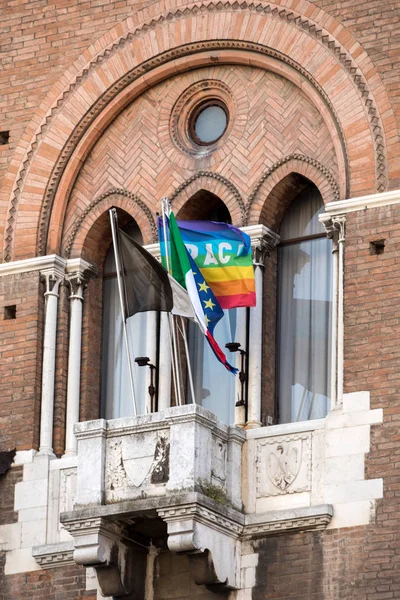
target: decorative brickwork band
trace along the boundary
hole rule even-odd
[[[234,14],[244,12],[251,15],[264,16],[283,22],[306,33],[324,47],[347,74],[365,107],[373,134],[375,153],[377,191],[383,191],[387,185],[386,146],[384,133],[380,115],[367,81],[354,59],[344,47],[325,29],[316,23],[293,11],[267,3],[251,3],[211,2],[203,5],[197,4],[161,15],[125,33],[108,47],[101,51],[72,81],[49,110],[27,151],[16,180],[10,205],[6,231],[4,259],[9,262],[12,256],[14,232],[18,203],[31,162],[36,156],[40,143],[47,133],[57,115],[62,112],[77,87],[90,77],[93,70],[99,68],[119,51],[138,37],[164,24],[195,16],[204,12],[219,12],[227,10]],[[279,59],[288,63],[311,81],[313,77],[291,58],[283,56],[279,51],[244,40],[213,40],[189,44],[160,53],[157,57],[150,59],[123,76],[104,93],[100,97],[85,114],[66,142],[51,176],[46,192],[41,219],[41,231],[38,242],[40,253],[44,251],[46,232],[53,199],[63,172],[79,141],[94,119],[111,101],[120,92],[135,79],[166,62],[187,55],[212,49],[232,48],[272,55]],[[323,94],[322,88],[318,93]]]

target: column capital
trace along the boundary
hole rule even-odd
[[[45,296],[59,296],[59,288],[64,278],[64,270],[56,266],[54,266],[47,269],[41,270],[40,273],[41,277],[45,282],[46,287]]]
[[[243,228],[243,231],[250,236],[253,253],[253,263],[262,267],[266,256],[270,256],[272,251],[278,244],[280,240],[280,236],[269,228],[261,224],[255,225]]]
[[[335,246],[339,243],[343,243],[345,240],[345,227],[346,219],[345,215],[338,215],[334,216],[324,213],[319,216],[319,221],[323,226],[326,232],[327,237],[332,240]]]
[[[78,298],[77,299],[83,300],[83,290],[87,285],[90,278],[97,276],[98,270],[92,265],[83,259],[81,258],[67,260],[65,279],[69,285],[71,290],[70,299]]]

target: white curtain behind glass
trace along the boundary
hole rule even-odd
[[[126,351],[123,335],[121,314],[113,250],[111,247],[106,258],[104,269],[105,277],[103,283],[103,312],[102,345],[101,396],[102,416],[108,419],[134,415]],[[145,414],[148,380],[148,368],[140,367],[132,361],[139,356],[148,356],[153,364],[156,360],[156,356],[149,356],[147,351],[150,328],[154,326],[154,313],[149,312],[145,313],[139,313],[127,319],[127,326],[133,369],[134,382],[138,414]],[[141,241],[135,233],[137,226],[133,226],[132,230],[125,231],[140,243]]]
[[[234,423],[235,394],[235,376],[229,372],[225,368],[216,358],[205,338],[195,323],[189,323],[189,352],[193,375],[196,403],[211,411],[223,422],[229,424]],[[214,336],[221,348],[225,351],[225,342],[236,341],[237,315],[236,309],[224,310],[224,316],[215,327]],[[231,364],[235,364],[235,354],[228,354],[227,359]],[[191,402],[190,390],[188,390],[188,396]]]
[[[278,394],[280,423],[320,418],[325,416],[329,407],[330,373],[331,298],[332,264],[331,243],[327,237],[280,246],[279,251],[278,365]],[[281,232],[281,241],[323,233],[323,229],[318,220],[318,214],[323,211],[322,200],[318,190],[312,186],[299,195],[290,208],[282,223]]]

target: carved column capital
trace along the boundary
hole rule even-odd
[[[49,268],[51,269],[46,269],[40,272],[41,277],[44,281],[46,286],[45,297],[52,296],[59,297],[59,288],[64,278],[64,272],[59,269],[55,268]]]
[[[327,237],[332,240],[335,247],[336,248],[339,243],[344,243],[345,239],[345,228],[346,218],[344,215],[332,216],[326,213],[324,213],[319,216],[319,221],[323,226],[326,232]]]
[[[255,266],[263,266],[265,258],[271,255],[271,253],[280,241],[280,236],[267,227],[261,224],[259,225],[251,226],[243,229],[250,236],[253,254],[253,262]]]
[[[88,283],[88,278],[84,276],[81,272],[76,272],[67,275],[65,279],[68,283],[70,287],[70,299],[78,299],[83,301],[83,290],[87,287]]]
[[[97,275],[97,269],[92,265],[86,261],[80,258],[75,259],[69,259],[66,264],[66,274],[65,278],[69,285],[71,290],[70,299],[76,298],[82,300],[83,300],[83,290],[88,284],[89,279]]]

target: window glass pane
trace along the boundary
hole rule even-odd
[[[279,248],[279,311],[278,334],[278,389],[280,422],[290,422],[326,417],[329,406],[330,376],[331,291],[331,244],[328,239],[322,238],[316,240],[285,246]]]
[[[204,143],[210,143],[218,139],[225,131],[227,124],[227,116],[224,110],[219,106],[209,106],[202,111],[201,111],[196,120],[194,125],[195,133],[199,140]]]
[[[211,411],[222,421],[227,424],[234,424],[235,387],[237,378],[227,371],[216,358],[200,329],[195,323],[189,322],[189,351],[193,374],[196,403]],[[214,337],[225,353],[225,343],[236,339],[237,327],[237,309],[224,310],[224,316],[215,327]],[[228,353],[228,359],[231,364],[235,365],[236,355]],[[191,402],[190,388],[188,388],[188,398]]]
[[[313,235],[315,234],[324,233],[324,227],[319,223],[318,215],[324,212],[324,208],[321,196],[318,190],[314,185],[306,188],[302,193],[298,195],[286,214],[281,225],[280,232],[281,242],[286,240]]]
[[[279,263],[278,276],[279,301],[278,306],[278,356],[277,382],[280,422],[292,422],[325,417],[329,408],[330,380],[332,269],[331,242],[325,237],[318,239],[302,241],[298,238],[324,233],[323,226],[319,223],[318,216],[324,209],[322,198],[317,188],[311,184],[297,196],[284,217],[281,227],[281,241],[294,240],[299,241],[278,247],[278,259]]]

